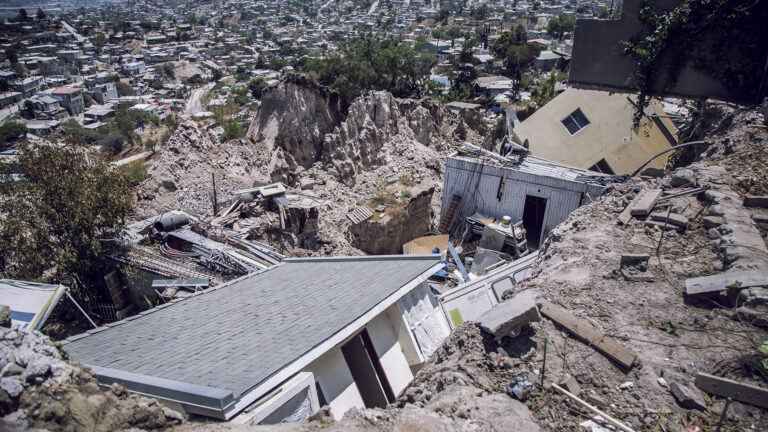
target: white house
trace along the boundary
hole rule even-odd
[[[395,400],[427,358],[450,332],[450,327],[426,281],[428,277],[444,266],[438,255],[399,255],[350,257],[288,259],[275,266],[141,313],[137,316],[69,338],[63,342],[72,360],[90,366],[102,384],[120,383],[131,391],[153,396],[181,411],[240,423],[261,424],[302,421],[326,404],[337,419],[352,407],[382,407]]]

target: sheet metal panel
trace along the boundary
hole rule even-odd
[[[508,214],[514,222],[522,218],[526,194],[548,199],[543,229],[544,238],[553,228],[566,219],[570,213],[582,204],[589,203],[603,191],[602,186],[572,180],[577,175],[583,174],[583,170],[574,169],[534,161],[513,167],[501,167],[488,164],[479,159],[452,156],[447,159],[441,214],[443,218],[451,197],[455,194],[462,196],[462,202],[455,220],[466,217],[477,211],[497,219]]]

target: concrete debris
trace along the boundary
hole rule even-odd
[[[582,392],[581,388],[577,380],[571,374],[566,374],[563,378],[558,381],[557,384],[564,388],[569,392],[577,396]]]
[[[235,192],[271,183],[280,182],[303,192],[310,190],[320,199],[332,204],[319,212],[312,237],[281,230],[279,212],[268,212],[229,221],[251,239],[275,246],[281,254],[295,256],[358,255],[364,253],[399,253],[403,244],[428,232],[440,207],[445,156],[461,142],[452,134],[461,122],[440,104],[424,100],[397,99],[387,92],[369,92],[354,101],[345,116],[340,113],[338,94],[297,75],[289,76],[265,90],[259,112],[249,127],[246,138],[220,144],[215,137],[189,121],[181,124],[149,169],[147,178],[136,190],[136,206],[143,215],[158,214],[171,208],[182,210],[204,221],[213,217],[211,173],[215,174],[217,195],[226,199],[237,196]],[[357,225],[361,231],[352,232],[352,222],[346,216],[347,210],[363,206],[372,209],[385,204],[384,214]],[[466,131],[466,140],[480,144],[485,139],[470,127]],[[406,208],[410,201],[433,188],[435,192],[421,198],[427,202]],[[375,245],[369,248],[372,232],[380,233]],[[388,236],[408,229],[412,230],[390,240]],[[405,219],[398,217],[401,212],[409,216]]]
[[[666,222],[670,224],[678,226],[684,229],[687,228],[689,222],[687,218],[679,214],[674,213],[660,212],[656,212],[650,214],[650,219],[655,221]]]
[[[661,198],[663,191],[662,189],[652,189],[646,191],[640,196],[638,200],[634,205],[631,210],[631,216],[646,216],[651,212],[659,198]]]
[[[611,432],[617,429],[613,426],[607,423],[600,416],[596,416],[591,419],[578,424],[579,426],[591,432]]]
[[[412,405],[407,405],[402,411],[398,417],[392,432],[409,432],[438,430],[452,432],[477,431],[482,430],[479,426],[459,419],[455,420],[437,413],[436,412]]]
[[[617,386],[619,387],[618,388],[622,390],[629,390],[633,388],[634,387],[634,383],[630,381],[626,381]]]
[[[682,169],[675,172],[672,176],[670,180],[670,186],[675,187],[696,186],[697,183],[694,172],[690,169]]]
[[[628,267],[637,267],[644,271],[647,269],[647,265],[650,259],[650,255],[646,254],[621,254],[620,266],[621,268]]]
[[[707,229],[716,228],[720,226],[725,224],[725,220],[720,216],[707,216],[702,218],[702,222],[703,226]]]
[[[3,371],[0,380],[0,415],[6,423],[14,427],[43,429],[61,431],[109,431],[133,428],[144,429],[165,429],[184,422],[179,414],[163,406],[156,400],[128,393],[118,385],[107,391],[102,391],[89,370],[66,362],[61,353],[47,338],[38,332],[24,329],[12,330],[0,328],[0,362]],[[4,424],[0,422],[0,429],[4,430]]]
[[[490,333],[499,340],[507,336],[512,337],[516,337],[520,334],[522,327],[541,320],[541,317],[535,302],[536,294],[531,291],[525,291],[513,297],[498,304],[485,313],[478,319],[478,323],[482,329]]]
[[[701,391],[689,385],[684,385],[674,381],[669,387],[671,392],[680,405],[686,408],[695,409],[703,411],[706,410],[706,404],[704,401]]]
[[[768,208],[768,196],[759,196],[745,195],[743,201],[743,205],[746,207],[753,207]]]

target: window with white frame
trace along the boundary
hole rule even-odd
[[[579,107],[569,115],[561,121],[571,135],[575,134],[586,126],[590,123],[589,121],[583,113]]]

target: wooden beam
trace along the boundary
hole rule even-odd
[[[552,303],[545,300],[540,300],[540,312],[545,316],[554,322],[585,341],[599,351],[620,364],[626,368],[631,368],[637,358],[637,354],[630,350],[614,339],[607,336],[594,326],[588,322],[575,316]]]
[[[728,288],[744,288],[768,285],[768,270],[764,269],[762,270],[752,270],[736,272],[724,273],[708,276],[686,279],[685,283],[686,287],[686,294],[691,295],[722,291]]]
[[[748,384],[742,383],[729,379],[715,376],[703,373],[698,373],[695,378],[695,385],[703,391],[723,397],[729,397],[735,400],[764,408],[768,408],[768,389]]]

